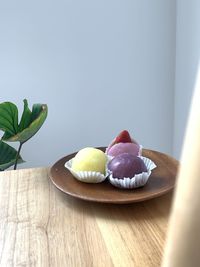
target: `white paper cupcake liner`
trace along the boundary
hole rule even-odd
[[[140,145],[139,152],[139,156],[141,156],[142,155],[142,151],[143,147],[144,146]]]
[[[132,178],[126,177],[122,179],[117,178],[113,178],[112,173],[112,172],[108,170],[109,174],[109,176],[108,178],[111,184],[114,186],[119,188],[130,189],[136,188],[144,186],[147,182],[151,174],[151,172],[156,166],[154,162],[148,158],[141,156],[140,157],[144,162],[147,168],[147,172],[142,172],[144,173],[137,174],[133,177]]]
[[[72,159],[66,162],[65,165],[65,166],[71,173],[76,179],[82,182],[89,183],[100,183],[104,181],[107,177],[108,176],[108,172],[106,170],[106,175],[101,174],[103,173],[92,171],[81,171],[77,172],[72,169],[72,163],[74,158],[72,158]]]

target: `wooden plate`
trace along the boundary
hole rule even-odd
[[[69,155],[61,159],[55,163],[52,167],[50,171],[50,178],[54,185],[59,189],[65,193],[71,196],[85,200],[97,202],[112,203],[116,203],[121,204],[125,203],[138,202],[157,197],[164,194],[168,192],[174,188],[177,173],[178,165],[178,161],[171,157],[167,155],[153,150],[143,149],[142,155],[149,158],[154,161],[157,166],[152,172],[147,183],[144,187],[136,189],[119,189],[111,185],[107,180],[102,183],[96,184],[91,184],[83,183],[75,179],[71,174],[64,166],[65,162],[72,158],[77,152]],[[105,148],[101,147],[101,150],[105,151]]]

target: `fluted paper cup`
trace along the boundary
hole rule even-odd
[[[144,162],[147,168],[147,172],[143,172],[139,174],[137,174],[133,177],[125,177],[121,179],[122,178],[113,178],[112,173],[112,172],[108,170],[109,176],[108,178],[111,184],[116,187],[125,189],[129,189],[138,188],[144,186],[147,182],[151,174],[152,170],[156,168],[157,167],[155,163],[150,159],[142,156],[139,156]]]
[[[72,167],[72,163],[74,158],[72,158],[72,159],[66,162],[65,165],[65,166],[71,173],[76,179],[82,182],[89,183],[100,183],[104,181],[107,178],[108,174],[107,170],[106,169],[106,173],[104,176],[102,173],[93,171],[78,171],[78,172],[73,170]]]

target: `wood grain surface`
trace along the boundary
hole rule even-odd
[[[165,239],[172,197],[172,193],[168,193],[167,195],[140,203],[120,205],[97,203],[89,202],[77,199],[67,195],[58,190],[50,181],[48,175],[49,169],[41,168],[43,169],[30,169],[14,171],[0,172],[0,267],[19,266],[44,266],[106,267],[114,266],[155,267],[160,266]]]

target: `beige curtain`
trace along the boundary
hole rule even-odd
[[[192,103],[191,108],[182,154],[181,161],[181,166],[178,178],[178,182],[170,222],[167,240],[162,267],[200,267],[200,71],[199,71]]]

